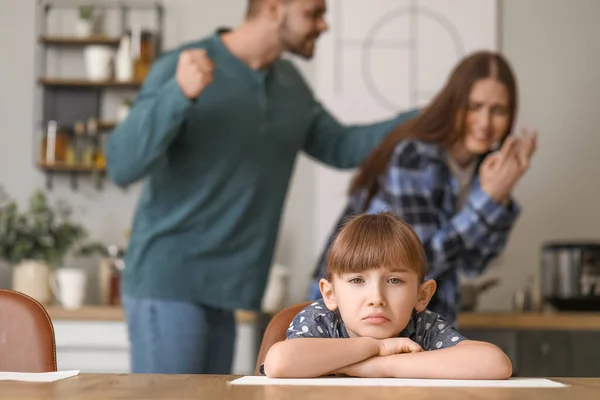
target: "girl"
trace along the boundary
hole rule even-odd
[[[287,377],[304,378],[335,374],[365,377],[426,378],[451,379],[507,379],[512,373],[511,362],[501,350],[492,344],[468,340],[451,327],[442,317],[426,309],[436,287],[435,280],[425,280],[426,262],[424,250],[416,233],[392,213],[382,213],[374,215],[361,215],[347,223],[332,244],[327,264],[326,277],[319,282],[323,298],[301,311],[292,322],[287,331],[287,339],[272,346],[265,359],[262,372],[271,377]]]

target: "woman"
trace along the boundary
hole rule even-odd
[[[471,276],[481,274],[489,263],[504,247],[519,212],[519,207],[511,197],[515,185],[527,170],[537,142],[537,134],[526,131],[518,138],[508,136],[512,129],[517,107],[516,79],[507,61],[498,53],[479,51],[465,58],[455,68],[446,84],[425,110],[417,117],[396,128],[364,161],[351,182],[349,202],[318,263],[309,295],[310,299],[320,298],[320,294],[314,284],[324,275],[326,251],[345,218],[355,214],[393,211],[411,225],[419,236],[426,250],[429,271],[427,279],[436,279],[438,288],[429,308],[440,314],[450,323],[454,323],[459,301],[458,285],[458,272]]]

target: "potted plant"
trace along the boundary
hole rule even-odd
[[[92,5],[80,5],[79,8],[79,16],[75,26],[76,32],[77,37],[87,37],[91,35],[93,31],[93,22],[95,7]]]
[[[87,231],[80,225],[70,221],[71,208],[65,203],[59,201],[54,208],[50,205],[43,192],[37,191],[30,197],[27,210],[22,212],[15,201],[8,196],[0,186],[0,259],[13,267],[13,289],[27,294],[44,304],[49,302],[51,298],[49,283],[51,269],[62,266],[67,255],[72,251],[77,254],[87,236]]]

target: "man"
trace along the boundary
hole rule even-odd
[[[167,53],[155,62],[127,119],[114,130],[107,144],[108,173],[118,185],[127,185],[142,178],[146,180],[135,217],[123,278],[122,291],[131,344],[132,372],[156,373],[230,373],[235,339],[234,309],[259,309],[271,262],[283,205],[290,177],[298,152],[303,151],[315,159],[338,168],[354,168],[391,129],[412,115],[407,113],[388,121],[368,126],[343,127],[317,101],[293,64],[280,58],[284,51],[311,59],[318,37],[327,30],[325,0],[250,0],[247,18],[233,31],[221,30],[207,38]]]

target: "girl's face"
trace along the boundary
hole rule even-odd
[[[420,312],[424,310],[435,290],[435,282],[430,280],[420,284],[418,274],[410,269],[398,268],[390,269],[382,267],[368,270],[361,273],[348,273],[333,276],[332,283],[321,279],[321,290],[325,303],[329,310],[338,310],[350,337],[370,337],[381,339],[397,336],[407,325],[412,315],[413,310]]]
[[[466,151],[472,155],[480,155],[485,153],[492,149],[506,134],[510,122],[509,105],[509,97],[508,90],[504,84],[493,78],[486,78],[478,81],[474,84],[469,95],[469,101],[466,113],[465,126],[464,146]]]

